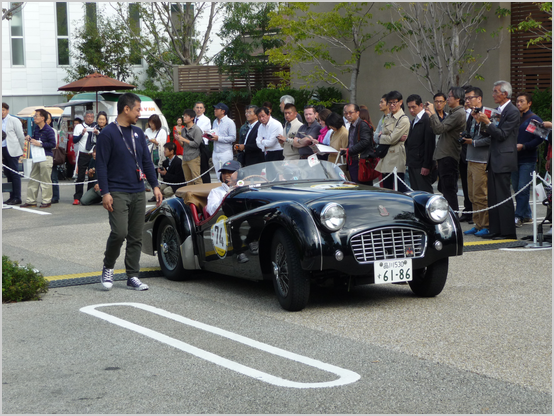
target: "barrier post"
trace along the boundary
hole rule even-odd
[[[397,171],[397,167],[395,166],[393,170],[394,176],[394,190],[397,191],[398,191],[398,182]]]
[[[537,241],[537,215],[536,194],[536,170],[534,170],[532,174],[532,181],[533,181],[532,185],[533,199],[533,244],[536,245]]]
[[[536,183],[537,175],[536,171],[533,171],[532,176],[533,207],[533,243],[526,244],[525,248],[546,248],[551,247],[550,243],[542,241],[542,223],[541,226],[541,241],[537,243],[537,204],[536,187]]]

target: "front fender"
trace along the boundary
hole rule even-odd
[[[194,227],[192,219],[192,214],[189,207],[184,204],[181,198],[174,197],[163,201],[160,207],[148,212],[146,216],[145,224],[143,228],[143,238],[142,251],[147,254],[154,255],[158,244],[157,239],[158,229],[163,218],[166,218],[173,224],[179,235],[181,242],[183,242],[192,234]]]
[[[283,229],[287,231],[293,240],[300,256],[301,265],[304,270],[321,270],[322,265],[321,236],[309,209],[297,202],[291,201],[280,201],[257,208],[235,216],[229,219],[230,223],[240,223],[246,219],[263,221],[264,225],[257,239],[259,243],[261,268],[265,273],[271,264],[270,260],[273,235],[277,229]]]

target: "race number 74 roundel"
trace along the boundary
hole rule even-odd
[[[226,230],[226,226],[227,216],[221,215],[211,229],[211,237],[214,248],[217,255],[221,258],[225,258],[226,254],[228,250],[228,238]]]

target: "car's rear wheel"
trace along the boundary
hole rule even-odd
[[[294,245],[291,237],[283,230],[278,230],[274,236],[272,244],[271,258],[273,270],[273,282],[275,291],[279,302],[283,309],[290,311],[297,311],[301,310],[307,305],[310,291],[310,282],[309,275],[306,271],[302,270],[298,251]]]
[[[158,229],[157,238],[158,247],[157,248],[159,263],[163,273],[169,280],[185,280],[187,277],[186,273],[183,267],[181,253],[180,249],[181,243],[179,235],[173,224],[166,218],[163,218]]]
[[[448,258],[439,260],[425,268],[415,270],[414,273],[413,280],[408,282],[413,293],[422,297],[434,297],[441,293],[445,285],[448,272]]]

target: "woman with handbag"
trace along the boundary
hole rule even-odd
[[[53,162],[53,156],[52,149],[56,147],[56,140],[54,130],[45,122],[48,118],[48,112],[43,109],[37,109],[34,118],[35,125],[33,137],[25,136],[30,148],[33,161],[33,165],[27,189],[26,203],[19,206],[23,208],[37,207],[37,200],[39,188],[41,189],[42,195],[42,203],[39,208],[51,208],[52,192],[51,178]]]
[[[341,148],[346,152],[348,169],[352,181],[366,185],[373,185],[374,174],[374,170],[368,163],[375,162],[374,156],[373,135],[373,125],[360,117],[360,112],[368,110],[361,110],[356,104],[348,104],[345,108],[345,114],[350,124],[348,148]]]

